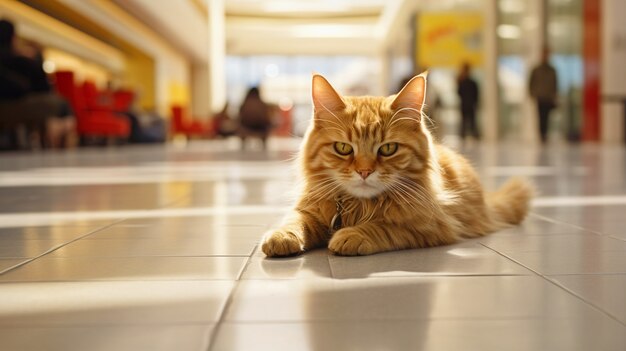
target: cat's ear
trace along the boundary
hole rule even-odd
[[[327,111],[332,113],[340,111],[346,108],[346,106],[340,95],[339,95],[325,78],[318,74],[314,74],[312,80],[312,98],[315,110],[317,112]]]
[[[427,71],[421,74],[412,78],[402,89],[396,96],[391,105],[391,108],[395,111],[402,109],[411,110],[415,112],[418,118],[421,117],[421,112],[423,107],[426,94],[426,83]]]

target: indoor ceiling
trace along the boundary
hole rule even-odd
[[[403,22],[398,19],[403,19],[415,2],[409,0],[230,0],[224,0],[225,19],[226,53],[233,55],[268,54],[274,55],[295,54],[323,55],[334,54],[371,55],[380,53],[390,33]],[[208,13],[211,0],[181,0],[176,2],[159,0],[159,6],[152,0],[115,0],[116,4],[142,21],[177,48],[198,62],[206,62],[208,58]]]
[[[394,37],[394,33],[408,24],[417,3],[427,2],[432,0],[224,0],[223,6],[226,53],[230,55],[380,55],[393,44],[390,39]],[[206,64],[209,59],[209,14],[215,3],[209,0],[59,0],[52,2],[41,0],[20,0],[32,6],[39,4],[39,9],[61,20],[80,17],[97,25],[78,25],[79,30],[91,29],[102,26],[99,32],[86,32],[124,51],[123,40],[150,54],[152,45],[141,38],[152,37],[151,43],[162,42],[195,64]],[[58,14],[57,8],[65,8],[67,13]],[[114,40],[115,35],[106,35],[113,32],[122,39]],[[66,15],[71,12],[75,12],[74,17]]]
[[[262,1],[256,0],[226,0],[225,5],[226,14],[230,17],[276,18],[287,19],[330,19],[364,17],[375,21],[382,13],[386,5],[390,1],[378,0],[364,0],[360,1],[350,0],[303,0],[299,1],[277,0]]]

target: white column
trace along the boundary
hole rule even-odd
[[[389,89],[390,83],[389,81],[391,69],[390,64],[390,54],[388,49],[383,49],[379,55],[379,79],[378,90],[373,94],[385,96],[396,93],[397,92],[390,92]]]
[[[224,0],[208,0],[209,19],[208,23],[209,37],[209,76],[210,82],[209,86],[210,92],[210,107],[212,112],[215,113],[222,110],[226,101],[225,54],[225,17]]]
[[[602,31],[601,54],[601,119],[600,123],[601,137],[602,142],[624,142],[624,106],[623,99],[626,99],[626,58],[626,28],[623,17],[626,12],[626,1],[620,0],[603,0],[601,4],[601,27]]]
[[[485,19],[483,34],[484,49],[483,54],[484,78],[484,82],[481,88],[482,122],[482,137],[485,142],[494,142],[498,140],[498,124],[499,120],[498,111],[498,106],[499,102],[497,81],[498,77],[498,67],[497,56],[498,56],[496,31],[497,25],[497,0],[486,0],[483,14]]]
[[[212,113],[210,94],[210,84],[209,65],[208,64],[196,64],[191,67],[191,89],[192,113],[194,117],[202,118],[202,119],[210,117]]]

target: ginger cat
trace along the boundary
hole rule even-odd
[[[521,222],[526,215],[533,192],[531,185],[519,179],[511,179],[495,193],[484,193],[476,174],[467,160],[457,153],[441,145],[435,144],[424,120],[423,107],[426,88],[426,75],[422,74],[409,81],[397,95],[386,97],[341,97],[321,75],[313,75],[312,92],[314,115],[300,152],[300,158],[304,179],[303,192],[291,214],[280,228],[267,233],[263,239],[262,250],[269,257],[289,256],[326,245],[336,255],[367,255],[387,251],[451,244],[462,238],[480,237],[497,230]]]

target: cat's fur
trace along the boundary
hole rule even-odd
[[[305,182],[302,194],[290,216],[280,228],[267,233],[263,240],[262,249],[267,256],[289,256],[326,245],[333,253],[340,255],[366,255],[387,251],[451,244],[462,238],[479,237],[510,225],[520,223],[526,215],[533,188],[523,180],[513,178],[494,193],[484,193],[476,174],[467,160],[457,153],[433,141],[422,112],[426,86],[426,75],[414,77],[397,95],[386,97],[341,97],[321,75],[313,76],[313,89],[314,117],[303,144],[300,157]],[[397,151],[391,157],[379,154],[379,147],[390,142],[398,143]],[[342,227],[331,234],[330,224],[340,202]],[[342,157],[334,148],[336,142],[346,143],[354,148],[351,154]]]

